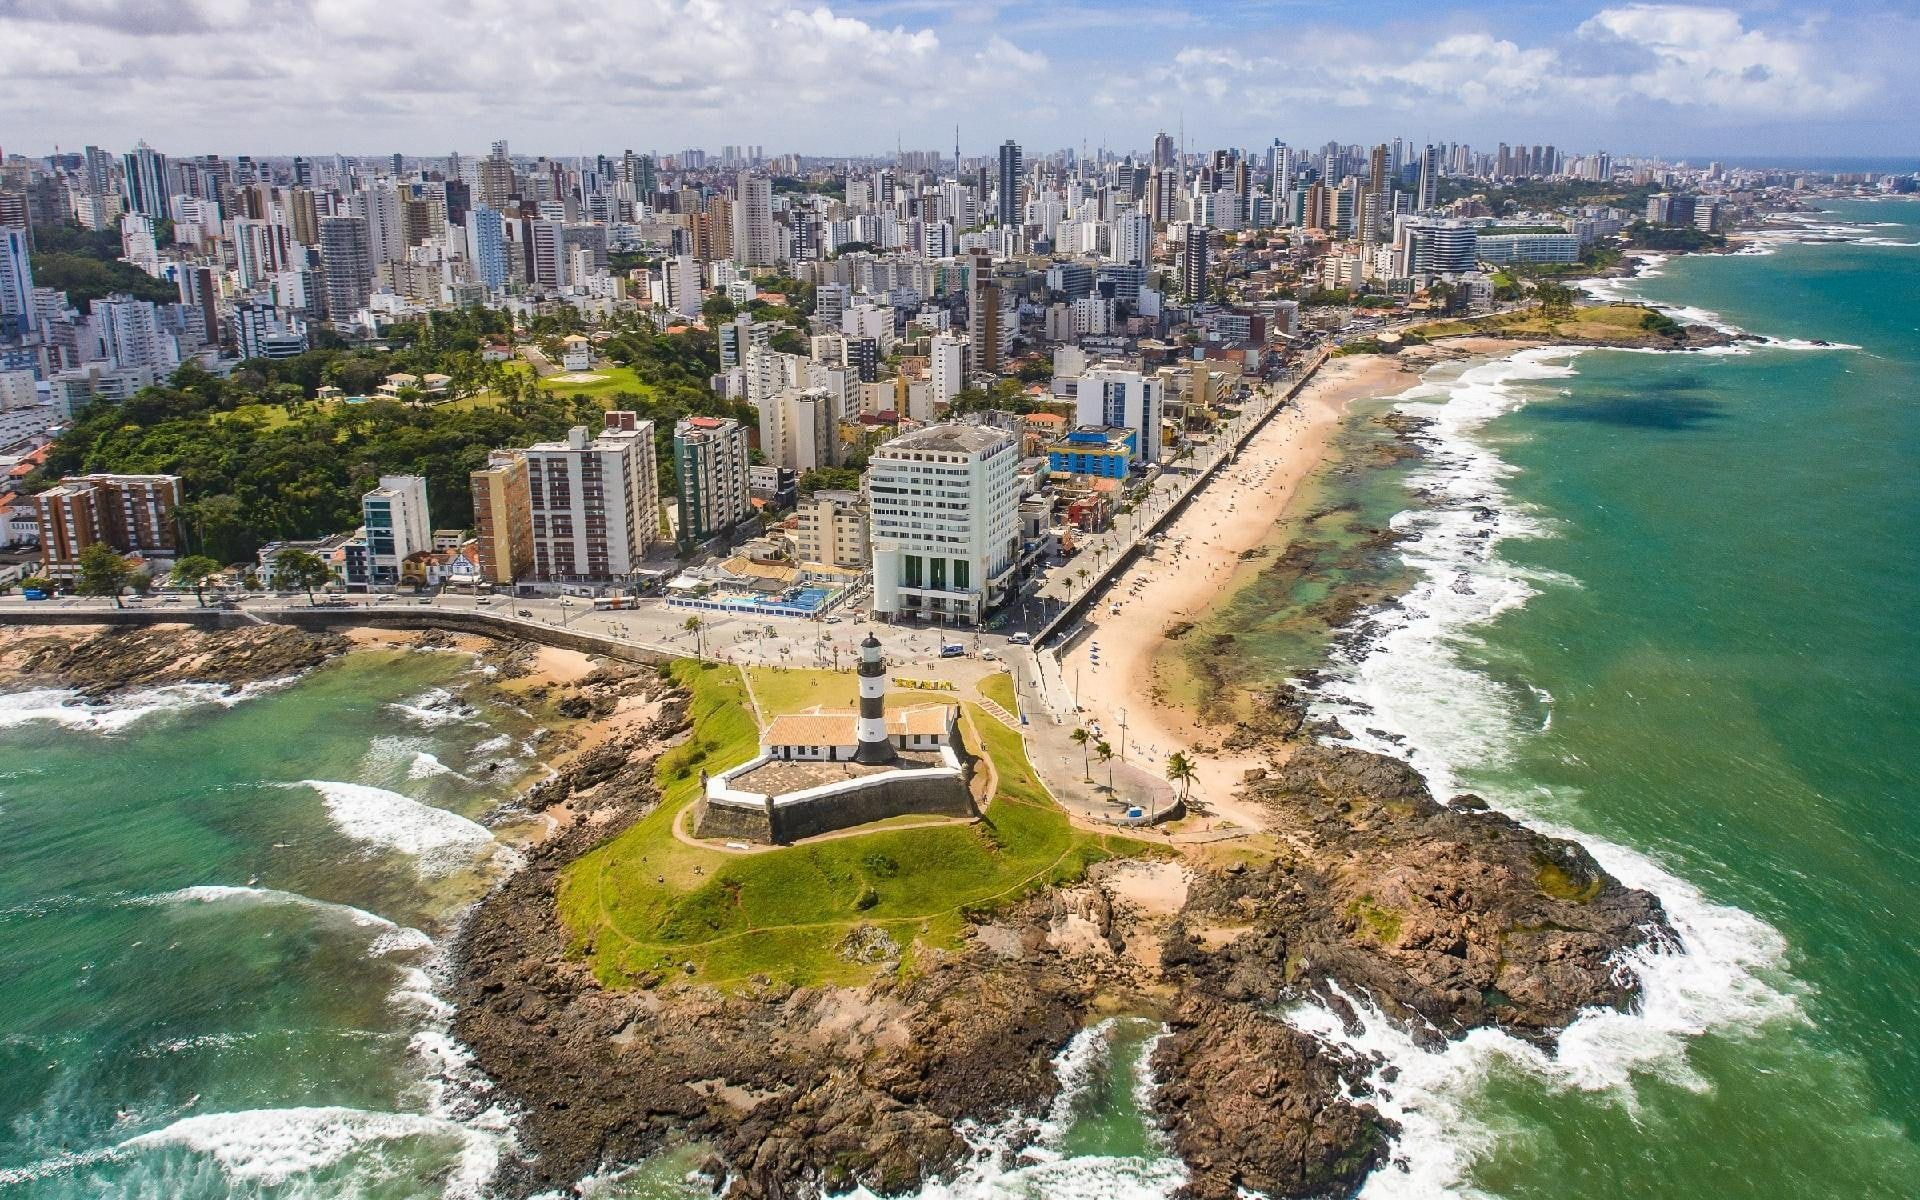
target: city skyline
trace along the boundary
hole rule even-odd
[[[1913,145],[1901,116],[1920,95],[1900,57],[1920,37],[1920,20],[1906,11],[1669,4],[1493,5],[1439,9],[1384,3],[1357,14],[1329,4],[1051,6],[1043,12],[933,0],[850,0],[807,7],[768,0],[634,4],[584,20],[554,4],[422,4],[389,10],[360,0],[305,4],[202,0],[157,18],[146,8],[117,0],[72,4],[21,0],[0,10],[0,38],[16,49],[0,93],[15,119],[0,149],[35,154],[144,140],[178,153],[442,154],[499,137],[554,155],[751,142],[779,151],[831,157],[938,148],[950,152],[957,123],[964,155],[987,158],[1009,136],[1026,147],[1137,150],[1155,129],[1184,130],[1187,147],[1384,139],[1553,142],[1564,147],[1681,156],[1896,155]]]

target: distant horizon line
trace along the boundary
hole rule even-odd
[[[1705,152],[1610,151],[1603,148],[1581,149],[1543,141],[1505,145],[1550,145],[1574,158],[1603,152],[1615,159],[1653,159],[1690,166],[1718,162],[1749,168],[1775,166],[1785,169],[1846,169],[1832,164],[1909,165],[1909,170],[1894,173],[1920,173],[1920,150],[1893,154],[1834,153],[1830,154],[1783,154],[1715,151]],[[143,144],[171,158],[195,159],[211,153],[223,158],[277,159],[339,157],[358,159],[389,159],[396,151],[215,151],[172,152],[141,139],[132,147],[108,151],[121,156]],[[763,164],[790,154],[804,159],[882,161],[900,156],[900,149],[860,152],[779,151],[757,160]],[[559,159],[619,158],[631,148],[616,151],[599,150],[567,152],[515,151],[513,157]],[[445,159],[454,154],[476,159],[486,158],[486,151],[453,150],[425,152],[397,151],[405,160]],[[15,149],[4,155],[44,160],[57,155],[83,154],[87,145],[101,145],[96,142],[32,153]],[[677,157],[690,148],[717,158],[720,153],[698,145],[670,151],[633,150],[657,158]],[[1100,147],[1097,152],[1138,158],[1153,153],[1151,144],[1143,148],[1123,149]],[[1213,149],[1264,151],[1268,145],[1236,146],[1231,144],[1187,151],[1190,156],[1203,155]],[[1075,149],[1071,146],[1041,150],[1015,139],[1022,149],[1042,156]],[[1463,144],[1473,148],[1474,142],[1429,142],[1403,139],[1404,146]],[[1326,141],[1310,143],[1285,143],[1297,151],[1311,151],[1325,145]],[[905,152],[940,153],[943,161],[955,161],[939,147],[919,147]],[[963,154],[970,158],[992,159],[999,142],[984,152]],[[1341,141],[1342,146],[1380,145],[1389,143]]]

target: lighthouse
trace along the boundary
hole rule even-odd
[[[864,764],[884,764],[892,761],[896,755],[887,733],[884,704],[885,684],[885,667],[881,655],[881,643],[871,631],[859,646],[860,656],[857,670],[860,696],[855,761]]]

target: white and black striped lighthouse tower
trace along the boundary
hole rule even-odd
[[[860,697],[855,761],[865,764],[879,764],[891,762],[895,756],[895,750],[887,734],[885,715],[885,667],[881,655],[881,643],[871,632],[860,644],[860,658],[857,670]]]

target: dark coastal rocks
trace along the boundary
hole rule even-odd
[[[955,1124],[963,1118],[990,1120],[1044,1108],[1057,1086],[1050,1059],[1086,1021],[1086,994],[1066,973],[1030,961],[948,962],[907,983],[881,982],[864,989],[759,987],[728,995],[709,988],[611,991],[599,987],[564,955],[552,902],[557,856],[543,856],[483,904],[464,937],[455,1032],[492,1078],[526,1107],[521,1134],[533,1157],[507,1165],[499,1185],[514,1195],[567,1186],[604,1164],[636,1161],[674,1138],[711,1144],[732,1181],[729,1196],[773,1200],[864,1186],[884,1195],[910,1189],[968,1153]]]
[[[1270,1015],[1244,1005],[1197,999],[1184,1003],[1169,1021],[1170,1033],[1156,1046],[1152,1064],[1160,1083],[1154,1103],[1173,1144],[1192,1174],[1182,1194],[1192,1200],[1227,1200],[1250,1191],[1276,1197],[1350,1196],[1385,1154],[1389,1137],[1398,1128],[1368,1105],[1354,1103],[1342,1096],[1343,1075],[1356,1075],[1357,1065],[1340,1061],[1327,1047]]]
[[[226,631],[205,631],[182,624],[105,628],[89,637],[24,635],[10,640],[0,650],[0,683],[75,689],[93,699],[105,699],[126,690],[190,683],[239,685],[286,677],[311,669],[351,648],[348,639],[333,633],[313,633],[282,625],[266,625]]]
[[[1411,1026],[1455,1036],[1491,1024],[1532,1040],[1548,1041],[1585,1007],[1625,1007],[1635,996],[1635,985],[1613,962],[1619,950],[1672,934],[1657,898],[1617,883],[1578,844],[1538,834],[1503,814],[1438,805],[1414,770],[1398,760],[1355,750],[1305,745],[1248,790],[1272,809],[1278,827],[1303,853],[1258,870],[1199,877],[1192,888],[1187,921],[1238,919],[1254,931],[1188,968],[1245,992],[1269,989],[1273,996],[1323,977],[1370,998]]]
[[[884,970],[866,987],[790,987],[761,980],[727,993],[665,974],[623,990],[604,989],[568,951],[553,899],[565,863],[651,808],[650,756],[687,727],[684,704],[668,693],[651,726],[581,754],[536,794],[595,818],[573,821],[476,910],[459,943],[455,1033],[523,1114],[519,1134],[530,1155],[505,1164],[495,1186],[509,1196],[562,1188],[606,1165],[629,1163],[682,1139],[711,1147],[710,1177],[737,1200],[784,1200],[865,1187],[881,1195],[911,1192],[972,1156],[962,1127],[1044,1112],[1059,1088],[1052,1060],[1099,1013],[1146,1012],[1169,1022],[1154,1054],[1155,1111],[1191,1173],[1188,1196],[1213,1200],[1254,1191],[1274,1197],[1351,1196],[1384,1157],[1397,1128],[1366,1101],[1372,1064],[1296,1030],[1277,1014],[1281,1004],[1313,999],[1357,1031],[1356,1002],[1377,1006],[1429,1047],[1489,1024],[1546,1044],[1585,1007],[1629,1004],[1635,985],[1613,967],[1617,952],[1667,931],[1657,900],[1612,881],[1579,846],[1540,835],[1464,796],[1441,806],[1406,762],[1358,751],[1305,744],[1247,781],[1245,794],[1267,805],[1282,850],[1208,868],[1186,865],[1178,898],[1144,909],[1099,868],[1074,889],[1046,889],[990,915],[958,954],[918,947],[911,977]],[[1306,694],[1285,687],[1270,694],[1260,733],[1296,739],[1306,729]],[[851,961],[894,962],[903,949],[889,936],[856,928],[841,947]]]

